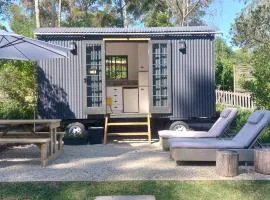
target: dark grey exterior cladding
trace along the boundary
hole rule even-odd
[[[195,117],[209,117],[215,115],[215,85],[214,62],[214,35],[206,35],[204,36],[179,37],[172,40],[172,104],[173,112],[171,118],[179,119]],[[184,52],[179,51],[179,41],[185,41],[186,45],[186,51]]]
[[[168,115],[171,119],[185,119],[195,117],[212,117],[215,113],[215,98],[214,55],[213,46],[215,29],[207,27],[173,27],[171,28],[153,28],[125,29],[119,28],[115,29],[109,28],[42,28],[35,31],[38,38],[47,41],[65,46],[69,46],[69,41],[76,41],[78,51],[78,55],[74,55],[70,54],[69,59],[56,59],[49,61],[42,61],[39,66],[38,81],[39,88],[38,93],[38,105],[39,117],[44,118],[79,119],[86,119],[87,117],[84,111],[83,97],[83,93],[85,89],[84,76],[84,68],[85,42],[92,40],[103,40],[104,37],[110,38],[117,37],[149,37],[152,41],[159,40],[170,41],[171,45],[172,59],[172,88],[172,113]],[[179,51],[179,41],[185,41],[186,45],[186,52]]]
[[[87,118],[83,111],[83,88],[84,84],[83,69],[84,71],[82,56],[77,56],[82,55],[84,51],[83,46],[84,41],[80,40],[76,40],[78,55],[74,55],[70,53],[68,59],[53,59],[41,61],[39,62],[38,75],[38,113],[40,118],[51,119],[57,118],[64,119],[83,119]],[[57,44],[64,46],[68,46],[71,40],[65,39],[67,40],[49,40],[49,42]]]

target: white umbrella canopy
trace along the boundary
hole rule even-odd
[[[38,40],[28,38],[24,36],[2,30],[0,30],[0,59],[28,60],[35,61],[36,61],[48,58],[65,58],[67,57],[67,53],[71,51],[72,49],[52,44]]]

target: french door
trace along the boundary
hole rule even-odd
[[[85,93],[85,110],[86,114],[105,114],[106,110],[105,99],[105,58],[104,45],[103,41],[89,41],[85,45],[84,58],[85,85],[86,86]]]
[[[171,43],[168,41],[158,40],[154,40],[149,43],[149,55],[150,57],[149,61],[150,71],[149,75],[150,85],[150,108],[151,113],[171,113],[171,56]]]

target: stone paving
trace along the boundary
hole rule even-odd
[[[0,153],[0,182],[40,181],[108,181],[131,180],[225,180],[270,180],[270,175],[263,175],[254,172],[254,166],[240,166],[240,175],[233,178],[226,178],[215,175],[215,166],[213,163],[195,164],[176,165],[176,163],[170,159],[168,152],[163,152],[160,148],[158,143],[151,144],[143,143],[132,143],[97,145],[64,146],[64,153],[46,168],[41,168],[39,160],[39,150],[34,145],[20,146],[10,148]]]

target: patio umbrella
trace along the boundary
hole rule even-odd
[[[2,30],[0,30],[0,59],[4,59],[27,60],[36,61],[41,60],[47,58],[63,58],[67,57],[67,53],[72,50],[68,48],[67,48],[57,45],[52,44],[38,40],[28,38],[24,36]]]
[[[67,57],[67,53],[73,49],[66,48],[58,45],[56,45],[52,44],[38,40],[28,38],[24,36],[2,30],[0,30],[0,59],[24,60],[35,61],[37,61],[48,58],[65,58]],[[35,130],[35,109],[34,111],[34,132]],[[36,94],[35,97],[36,99]]]

